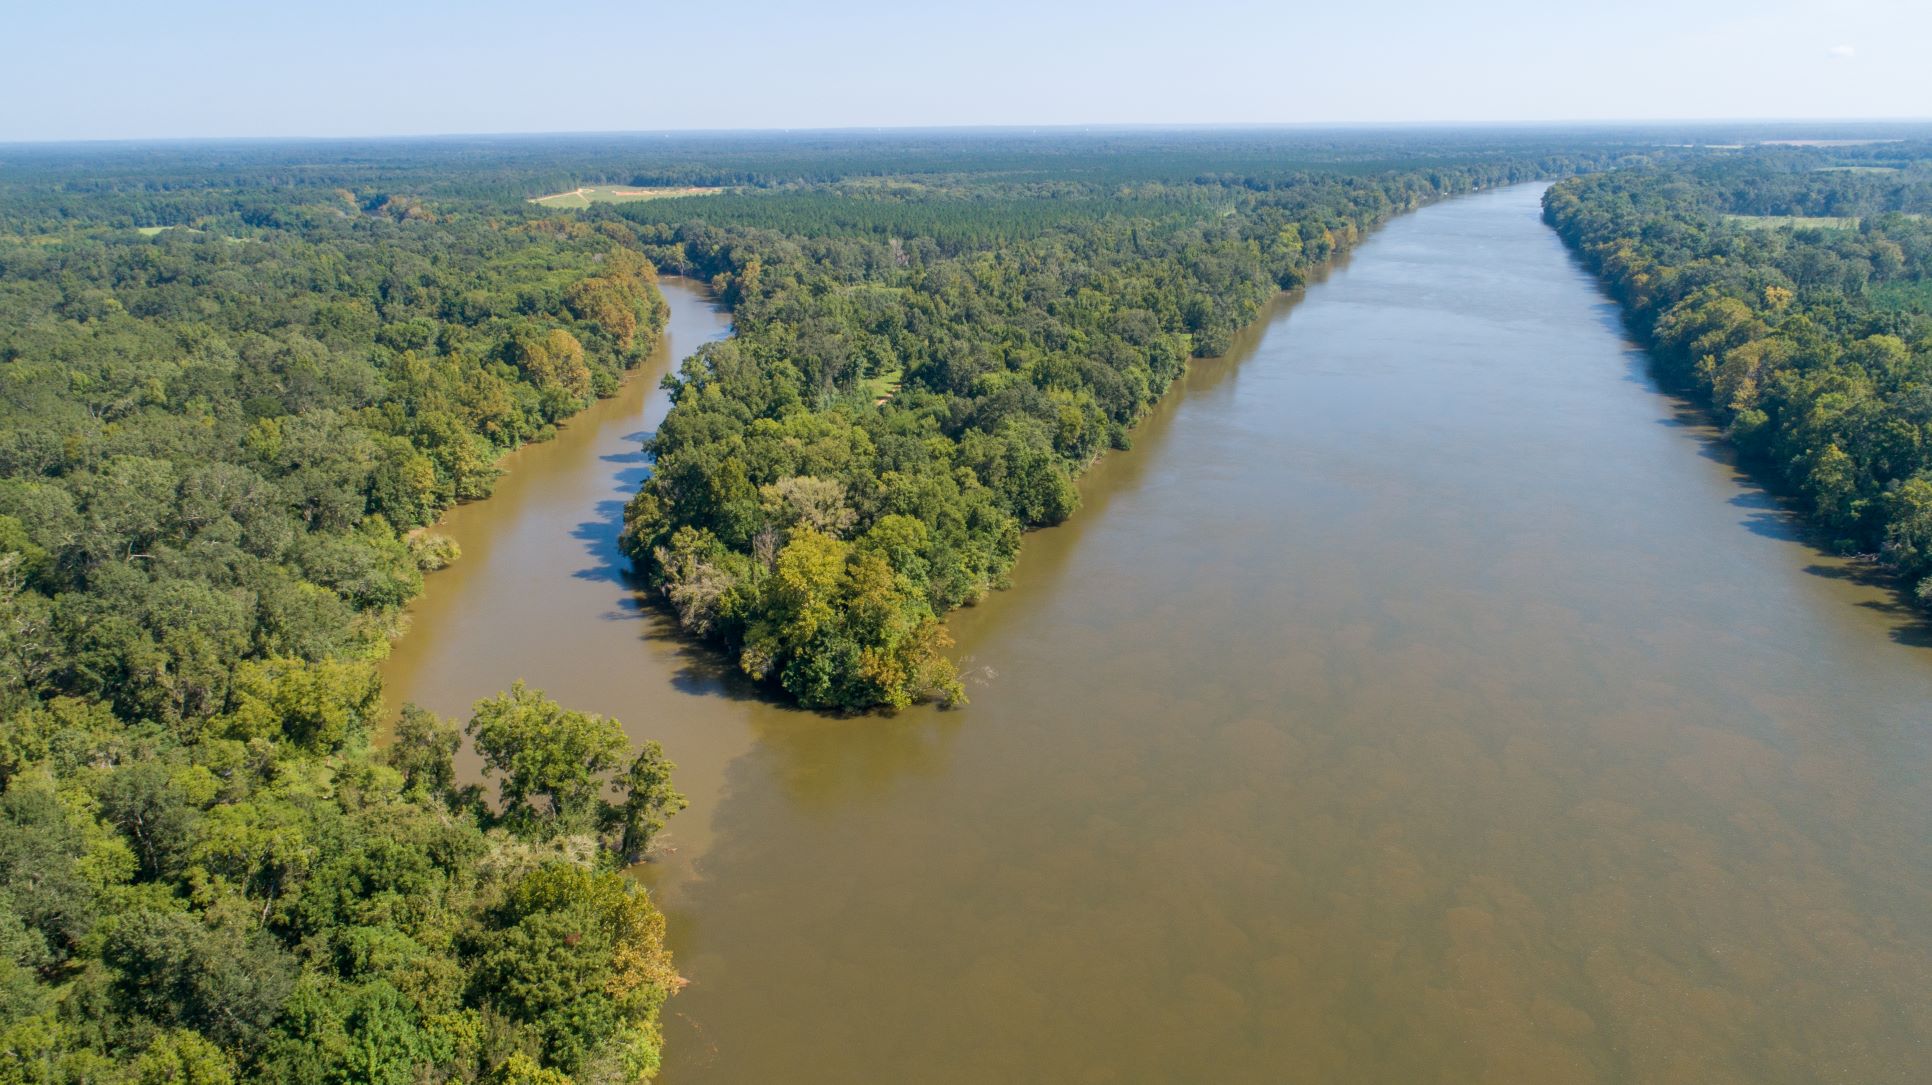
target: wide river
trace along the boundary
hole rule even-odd
[[[390,694],[454,714],[518,676],[665,744],[692,803],[649,868],[688,988],[667,1007],[667,1082],[712,1082],[1904,1082],[1932,1078],[1932,657],[1924,630],[1850,566],[1805,547],[1774,502],[1734,470],[1697,417],[1655,387],[1605,299],[1539,220],[1539,185],[1441,202],[1389,224],[1323,281],[1275,306],[1227,358],[1198,362],[1125,453],[1108,456],[1083,480],[1084,507],[1067,526],[1030,535],[1011,589],[950,620],[973,677],[966,709],[835,720],[776,707],[678,639],[627,587],[613,543],[622,502],[645,470],[635,441],[663,416],[657,376],[728,322],[675,280],[669,345],[624,392],[514,459],[496,497],[451,515],[466,558],[433,579],[387,672]]]

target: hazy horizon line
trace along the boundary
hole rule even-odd
[[[637,129],[587,129],[439,131],[323,135],[306,133],[43,138],[39,139],[0,138],[0,147],[224,143],[303,143],[620,136],[633,137],[878,134],[893,133],[1015,133],[1293,131],[1513,129],[1532,130],[1606,128],[1713,127],[1729,125],[1790,126],[1862,126],[1895,125],[1932,127],[1932,115],[1811,118],[1805,117],[1725,117],[1460,120],[1395,120],[1244,122],[1132,122],[944,124],[704,127]]]

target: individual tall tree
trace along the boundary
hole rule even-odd
[[[500,816],[522,830],[544,836],[593,829],[599,824],[602,798],[609,785],[608,775],[621,764],[629,745],[620,723],[605,716],[564,709],[543,693],[518,681],[507,692],[477,701],[467,728],[488,774],[500,776]]]
[[[614,808],[619,831],[618,853],[627,863],[643,859],[657,833],[663,829],[668,818],[688,806],[688,800],[672,786],[671,772],[676,766],[664,757],[660,743],[647,739],[617,786],[624,794],[623,802]]]
[[[387,747],[383,752],[386,761],[403,774],[405,790],[445,798],[450,797],[455,788],[454,756],[461,744],[461,733],[455,724],[413,704],[407,704],[402,710]]]

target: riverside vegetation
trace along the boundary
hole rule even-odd
[[[688,212],[663,203],[620,208],[657,262],[710,277],[733,310],[735,334],[690,358],[673,386],[673,408],[651,442],[656,467],[626,511],[624,547],[668,598],[685,630],[720,644],[751,677],[775,683],[806,707],[858,710],[964,698],[939,617],[1002,584],[1026,529],[1061,522],[1079,503],[1073,479],[1098,454],[1128,445],[1131,428],[1195,357],[1218,354],[1274,293],[1294,287],[1388,218],[1434,198],[1575,168],[1592,157],[1502,156],[1356,170],[1256,169],[1239,174],[1094,182],[1075,175],[1023,184],[996,178],[930,177],[917,186],[809,186],[767,197],[718,195]]]
[[[374,668],[425,572],[456,557],[432,529],[441,509],[488,494],[497,458],[613,388],[662,326],[653,265],[710,277],[733,309],[740,333],[689,364],[655,447],[658,470],[628,510],[626,544],[690,629],[806,705],[854,709],[960,695],[938,617],[1001,583],[1025,528],[1068,516],[1080,466],[1115,446],[1194,355],[1216,353],[1270,294],[1295,284],[1385,218],[1437,195],[1615,163],[1643,140],[1627,134],[1286,133],[463,141],[9,149],[0,182],[0,954],[0,1083],[641,1080],[657,1066],[657,1009],[678,983],[652,901],[619,873],[681,804],[660,749],[520,685],[476,703],[466,729],[497,794],[456,778],[457,725],[406,706],[381,750],[371,736],[385,712]],[[591,185],[725,188],[730,192],[559,212],[529,198]]]
[[[501,792],[494,804],[455,778],[455,724],[406,708],[386,750],[370,749],[381,710],[375,667],[402,606],[452,548],[424,529],[451,503],[488,494],[498,453],[532,439],[615,383],[656,338],[664,306],[628,229],[547,219],[497,217],[376,193],[226,176],[213,164],[181,187],[9,169],[0,252],[0,906],[0,1082],[547,1081],[643,1078],[658,1063],[657,1007],[677,984],[653,902],[620,873],[680,803],[654,744],[634,755],[615,721],[568,711],[523,687],[478,703],[468,731]],[[172,219],[141,231],[127,216]]]
[[[1932,605],[1932,220],[1932,147],[1921,142],[1820,149],[1779,148],[1681,159],[1562,182],[1546,194],[1546,218],[1605,283],[1649,347],[1665,379],[1690,391],[1710,409],[1742,456],[1794,498],[1824,542],[1842,551],[1876,554],[1897,571],[1921,604]]]

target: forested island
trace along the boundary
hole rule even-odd
[[[1689,392],[1710,410],[1744,460],[1795,499],[1827,547],[1881,557],[1922,605],[1932,606],[1932,220],[1932,149],[1923,143],[1882,142],[1855,146],[1771,147],[1668,160],[1566,181],[1547,192],[1546,217],[1617,298],[1666,381]]]
[[[1160,156],[1053,169],[1020,183],[1002,172],[795,186],[778,195],[712,197],[688,212],[667,201],[609,207],[607,216],[633,223],[655,262],[710,278],[733,308],[735,335],[689,360],[673,391],[675,406],[651,443],[657,466],[627,511],[624,547],[668,598],[686,631],[718,643],[753,678],[774,683],[806,707],[858,710],[964,698],[940,617],[1002,585],[1026,530],[1063,521],[1079,503],[1073,480],[1099,454],[1129,444],[1132,427],[1195,357],[1217,355],[1274,294],[1297,286],[1388,218],[1443,196],[1605,164],[1605,151],[1517,151],[1475,156],[1447,154],[1426,163],[1245,164],[1243,172],[1169,175]]]
[[[518,683],[477,702],[464,725],[384,701],[376,669],[429,572],[460,557],[435,523],[454,503],[487,498],[503,453],[546,436],[625,378],[664,327],[660,270],[709,280],[734,317],[736,335],[693,356],[673,382],[674,408],[650,443],[654,470],[624,512],[624,549],[682,625],[777,697],[819,710],[860,711],[963,698],[942,618],[1003,585],[1026,531],[1076,514],[1078,473],[1117,447],[1195,357],[1218,354],[1275,293],[1302,284],[1386,220],[1435,199],[1517,181],[1588,174],[1551,190],[1550,218],[1603,274],[1684,381],[1701,382],[1743,449],[1779,467],[1846,547],[1883,552],[1915,579],[1932,573],[1932,486],[1922,459],[1927,335],[1925,169],[1908,149],[1734,152],[1675,147],[1675,133],[1494,131],[1353,133],[845,134],[6,148],[0,155],[0,953],[0,1082],[642,1081],[659,1065],[658,1010],[680,984],[653,900],[622,873],[682,805],[662,749]],[[455,758],[467,735],[485,779],[459,779]],[[1840,216],[1855,225],[1757,221],[1760,216]]]

